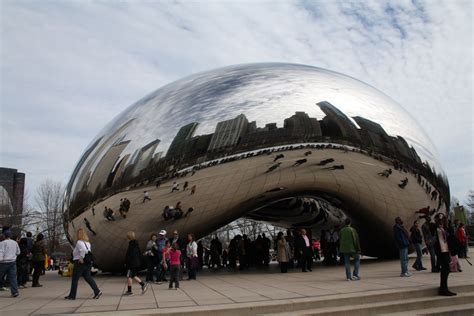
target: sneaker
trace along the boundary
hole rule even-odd
[[[148,288],[148,284],[149,286],[148,282],[146,282],[142,285],[141,290],[142,288],[142,295],[145,294]]]
[[[155,281],[154,284],[160,285],[163,283],[159,281]]]
[[[353,275],[352,280],[356,281],[360,280],[360,277],[358,276],[354,276]]]
[[[14,298],[19,296],[19,293],[18,292],[13,294],[10,296],[14,297]]]
[[[126,296],[132,296],[133,294],[133,292],[126,291],[124,294]]]
[[[404,277],[409,277],[412,275],[408,272],[404,273],[403,273],[399,276]]]
[[[5,287],[0,287],[0,291],[7,291],[7,288]]]
[[[99,293],[98,293],[95,295],[94,295],[93,299],[99,299],[101,297],[102,293],[100,290]]]
[[[352,281],[352,279],[351,278],[347,278],[347,281]]]

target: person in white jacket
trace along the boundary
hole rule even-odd
[[[20,249],[17,242],[11,239],[11,230],[4,231],[5,240],[0,243],[0,280],[3,280],[5,273],[8,277],[10,282],[10,288],[12,297],[18,297],[19,295],[17,280],[17,276],[16,259],[20,253]]]
[[[91,275],[92,262],[91,245],[87,234],[81,227],[77,232],[77,240],[76,245],[73,251],[73,259],[74,265],[71,283],[71,287],[69,295],[64,298],[70,300],[75,300],[76,296],[79,278],[82,276],[94,291],[93,299],[99,299],[102,294]]]

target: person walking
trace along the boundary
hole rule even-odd
[[[17,279],[17,267],[16,263],[17,257],[20,253],[20,249],[17,242],[11,239],[11,230],[7,230],[3,232],[5,240],[0,242],[0,280],[4,279],[5,275],[7,276],[10,282],[10,291],[12,297],[18,297],[19,293]]]
[[[450,252],[448,244],[448,240],[447,221],[446,217],[440,216],[438,219],[438,225],[436,233],[436,246],[439,256],[438,255],[440,266],[440,282],[439,295],[444,296],[455,296],[457,293],[451,292],[448,288],[448,278],[450,271]]]
[[[281,273],[287,273],[288,267],[288,263],[290,259],[290,249],[289,245],[284,237],[282,232],[279,232],[277,236],[277,257],[278,261],[280,264]]]
[[[399,250],[400,261],[401,265],[401,272],[400,277],[409,277],[412,275],[408,271],[408,247],[410,243],[408,231],[406,229],[403,225],[403,221],[399,216],[395,220],[395,224],[393,227],[393,235],[397,246]]]
[[[180,251],[178,243],[174,242],[169,252],[170,262],[170,273],[169,290],[173,289],[173,282],[174,284],[174,288],[176,291],[179,287],[179,273],[181,266],[181,251]]]
[[[198,262],[197,247],[198,249],[197,243],[195,242],[192,234],[188,234],[188,243],[186,247],[186,254],[187,258],[186,262],[186,266],[188,270],[188,279],[186,280],[196,280],[196,274],[198,267],[199,263]]]
[[[340,246],[339,251],[343,254],[345,267],[346,277],[348,281],[354,280],[355,281],[360,280],[360,276],[359,272],[360,266],[360,256],[361,250],[358,233],[351,225],[351,221],[348,217],[345,220],[345,226],[340,232]],[[351,275],[351,269],[350,260],[351,256],[354,260],[354,268],[353,275]]]
[[[149,200],[150,202],[151,198],[150,199],[149,195],[148,191],[145,190],[143,195],[143,199],[142,203],[145,203],[145,201]]]
[[[439,271],[436,255],[435,247],[436,241],[436,224],[432,222],[431,217],[426,215],[425,222],[422,226],[422,231],[424,240],[428,251],[430,256],[431,266],[431,272],[434,273],[438,273]]]
[[[67,300],[75,300],[77,292],[79,278],[83,277],[86,282],[87,282],[93,291],[94,294],[93,299],[98,299],[101,297],[102,293],[98,287],[91,274],[92,263],[92,259],[91,246],[87,233],[81,228],[77,230],[77,241],[75,247],[73,251],[73,262],[74,266],[71,281],[71,286],[69,294],[64,298]]]
[[[127,233],[127,238],[129,241],[129,243],[125,259],[127,271],[127,290],[125,295],[133,295],[132,288],[132,281],[134,280],[138,282],[141,286],[142,294],[144,294],[148,288],[148,283],[141,280],[138,276],[138,272],[141,266],[141,253],[139,245],[136,239],[134,230]]]
[[[43,272],[45,264],[46,252],[45,244],[44,239],[44,235],[41,233],[39,233],[34,244],[32,248],[32,260],[34,272],[33,273],[32,287],[43,287],[39,282],[40,277]]]
[[[419,227],[419,221],[415,220],[413,225],[410,230],[410,239],[413,244],[414,244],[417,256],[416,260],[412,267],[418,271],[425,270],[427,269],[423,267],[422,260],[422,234]]]
[[[466,258],[467,256],[467,251],[468,245],[467,241],[468,241],[464,226],[465,226],[464,223],[460,223],[458,227],[456,232],[456,236],[461,245],[461,248],[459,254],[459,258]]]

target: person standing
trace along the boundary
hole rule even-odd
[[[464,223],[460,223],[458,227],[456,232],[456,236],[461,245],[461,247],[459,253],[459,258],[466,258],[467,256],[467,246],[468,248],[467,241],[467,237],[464,226]]]
[[[0,242],[0,280],[4,279],[6,274],[10,282],[10,289],[12,297],[18,297],[19,293],[17,279],[17,270],[16,261],[17,257],[20,253],[20,249],[17,242],[11,239],[11,230],[7,230],[3,232],[5,240]]]
[[[91,274],[92,262],[91,245],[87,234],[81,227],[77,232],[77,241],[75,247],[73,251],[73,261],[74,265],[73,270],[71,281],[71,286],[69,294],[64,298],[67,300],[75,300],[77,292],[79,277],[83,277],[84,279],[89,285],[93,291],[94,294],[93,299],[99,299],[102,294],[93,278]]]
[[[157,284],[161,284],[161,281],[165,281],[166,280],[165,276],[166,270],[167,269],[166,262],[164,259],[164,254],[167,241],[166,238],[166,234],[167,234],[166,230],[161,230],[156,241],[157,254],[155,257],[157,268]],[[163,262],[165,262],[165,265],[163,265]]]
[[[279,264],[280,262],[281,273],[287,273],[288,267],[288,263],[290,259],[290,248],[288,243],[284,237],[282,232],[279,232],[277,236],[277,257]]]
[[[295,236],[295,250],[296,248],[299,256],[299,264],[301,265],[302,271],[303,272],[312,271],[312,256],[311,245],[305,229],[301,229],[300,234]]]
[[[147,267],[146,282],[153,282],[155,275],[157,283],[159,280],[159,269],[158,265],[161,261],[158,257],[159,254],[156,242],[157,240],[157,235],[154,233],[152,233],[148,242],[146,246],[145,255],[147,259]]]
[[[312,246],[314,258],[316,262],[320,260],[321,260],[320,253],[321,245],[319,239],[317,239],[313,241]]]
[[[41,287],[43,286],[39,283],[39,279],[44,269],[45,264],[46,252],[44,237],[43,233],[39,233],[34,244],[32,248],[32,261],[34,270],[33,275],[32,287]]]
[[[430,256],[431,264],[431,273],[435,273],[439,272],[435,249],[436,239],[435,234],[436,236],[436,224],[432,223],[431,218],[430,216],[426,216],[425,221],[425,222],[422,226],[422,231],[424,240],[428,251]]]
[[[415,220],[413,225],[410,230],[410,238],[415,247],[417,256],[416,260],[412,267],[418,271],[425,270],[427,269],[423,267],[422,260],[422,234],[419,227],[419,221]]]
[[[450,270],[450,252],[448,244],[447,218],[440,216],[438,219],[437,235],[436,236],[437,240],[436,245],[438,252],[439,256],[440,270],[440,282],[439,295],[444,296],[454,296],[457,294],[452,292],[448,288],[448,278]]]
[[[345,226],[340,232],[340,247],[339,251],[344,255],[344,261],[347,281],[355,280],[354,281],[360,280],[360,276],[359,272],[360,266],[360,256],[361,250],[358,233],[351,225],[351,221],[348,217],[345,220]],[[351,269],[350,260],[351,256],[354,260],[354,268],[353,275],[351,275]]]
[[[393,235],[397,246],[399,250],[400,261],[401,265],[401,272],[400,277],[409,277],[412,275],[408,271],[408,248],[410,243],[408,231],[406,229],[403,225],[403,221],[399,216],[395,220],[395,224],[393,227]]]
[[[20,239],[19,243],[20,253],[17,257],[16,261],[17,267],[18,283],[19,287],[23,289],[26,288],[26,284],[28,280],[29,271],[28,268],[28,253],[27,238],[25,237]]]
[[[172,246],[169,252],[170,262],[170,274],[169,289],[173,289],[173,282],[175,286],[174,288],[176,291],[179,287],[179,272],[181,265],[180,259],[181,257],[181,252],[179,249],[179,245],[175,242]]]
[[[186,247],[186,253],[187,257],[186,266],[188,270],[188,280],[196,280],[196,272],[198,267],[197,248],[197,243],[192,239],[194,239],[192,234],[188,234],[188,243]]]
[[[141,280],[138,276],[138,272],[141,266],[141,253],[138,242],[135,236],[135,232],[129,231],[127,234],[127,238],[129,241],[129,243],[125,259],[127,271],[127,291],[124,295],[133,295],[132,290],[132,280],[136,281],[141,285],[142,294],[144,294],[148,288],[148,283]]]

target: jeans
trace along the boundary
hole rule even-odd
[[[404,274],[408,272],[408,247],[403,248],[399,249],[400,258],[401,268],[401,274]]]
[[[354,257],[354,270],[353,275],[357,277],[360,277],[359,273],[360,263],[360,254],[356,253],[344,253],[344,260],[346,275],[347,278],[350,279],[352,278],[351,273],[350,257]]]
[[[173,287],[173,283],[175,284],[175,288],[179,288],[179,277],[180,265],[171,265],[170,270],[170,275],[169,288],[171,288]]]
[[[91,275],[91,269],[92,265],[90,264],[82,264],[76,261],[75,260],[71,283],[71,287],[70,292],[68,296],[70,298],[76,298],[77,289],[78,285],[79,277],[80,279],[81,275],[94,291],[94,295],[97,295],[100,291],[96,284]]]
[[[451,259],[449,253],[441,253],[439,257],[439,261],[441,266],[440,281],[440,292],[444,292],[448,291],[448,278],[450,271],[450,263]]]
[[[42,273],[43,273],[45,262],[44,264],[44,260],[40,261],[33,261],[33,270],[34,268],[33,275],[32,286],[36,286],[39,285],[39,279]]]
[[[422,244],[420,243],[416,243],[414,244],[416,251],[417,257],[415,262],[413,266],[416,270],[420,270],[423,268],[422,259]]]
[[[3,279],[5,275],[6,274],[10,282],[10,286],[11,294],[14,295],[18,293],[17,272],[16,262],[14,262],[2,263],[4,262],[0,263],[0,279]]]
[[[431,264],[431,270],[434,271],[438,271],[439,267],[438,266],[435,249],[434,244],[430,243],[429,242],[426,246],[430,256]]]

